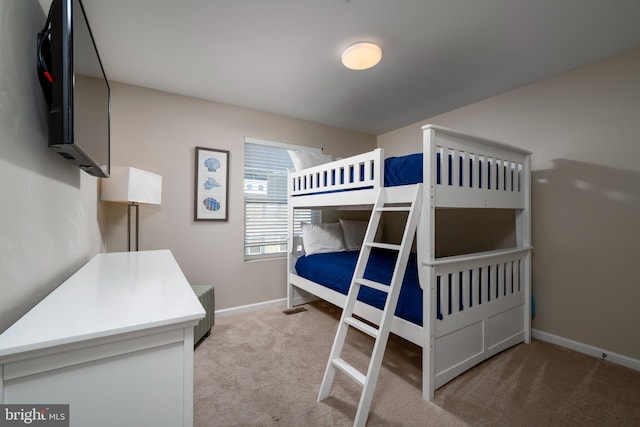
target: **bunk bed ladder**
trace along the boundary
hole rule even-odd
[[[422,184],[415,184],[408,193],[407,186],[380,188],[371,215],[355,270],[324,375],[318,397],[319,401],[328,397],[337,368],[362,386],[362,392],[353,426],[364,426],[366,423],[391,326],[420,214],[422,202]],[[341,358],[349,327],[353,327],[373,337],[375,341],[366,375]],[[358,293],[362,285],[388,293],[379,326],[376,327],[362,321],[353,315]],[[378,283],[364,278],[364,273],[372,248],[394,249],[398,254],[390,284]],[[374,240],[383,212],[402,211],[407,212],[406,224],[400,244],[379,243]]]

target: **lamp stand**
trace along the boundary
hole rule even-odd
[[[132,238],[131,233],[131,214],[132,208],[135,208],[135,251],[138,251],[139,247],[139,204],[135,202],[131,202],[128,204],[127,215],[127,221],[128,251],[132,251],[131,246],[131,242]]]

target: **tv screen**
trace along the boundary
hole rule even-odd
[[[82,2],[78,0],[52,0],[46,25],[38,37],[38,68],[40,81],[49,107],[49,147],[91,175],[108,178],[110,171],[110,89]]]

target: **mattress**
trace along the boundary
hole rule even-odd
[[[295,267],[298,275],[312,281],[346,295],[348,291],[358,257],[359,250],[316,254],[300,257],[297,261]],[[409,259],[396,309],[395,315],[420,326],[422,325],[422,290],[419,284],[417,271],[416,254],[412,253]],[[373,249],[364,274],[364,278],[381,283],[390,283],[397,255],[397,252],[381,249]],[[388,294],[362,285],[357,299],[382,310]]]

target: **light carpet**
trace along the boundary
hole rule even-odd
[[[421,391],[421,348],[391,334],[378,381],[367,425],[374,426],[640,426],[640,372],[635,371],[534,339],[531,344],[520,344],[491,358],[438,389],[433,402],[423,401]],[[317,396],[341,310],[325,302],[319,301],[305,306],[306,311],[288,315],[276,308],[217,319],[212,332],[195,350],[195,426],[349,426],[353,423],[361,388],[338,371],[328,399],[317,403]],[[366,370],[372,346],[371,338],[351,328],[342,357],[362,371]]]

